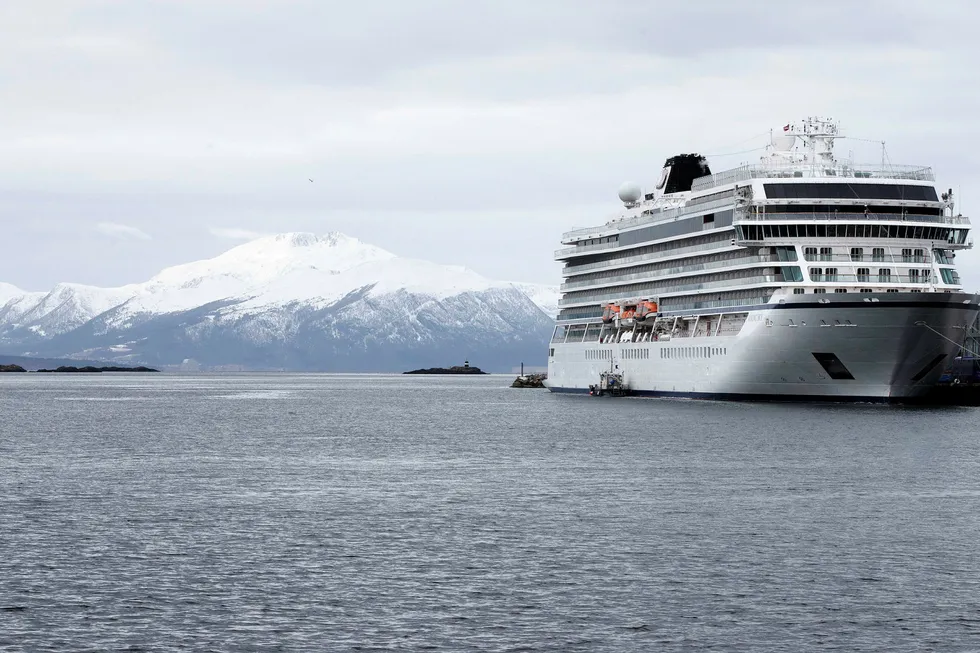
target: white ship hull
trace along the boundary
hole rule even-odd
[[[620,371],[633,394],[644,396],[673,396],[716,399],[766,399],[898,402],[920,399],[929,394],[947,365],[960,350],[967,326],[977,319],[979,296],[965,293],[885,293],[872,295],[825,296],[819,300],[813,295],[794,296],[781,303],[749,310],[747,320],[736,335],[703,335],[637,343],[586,342],[552,343],[547,385],[552,392],[588,392],[603,371]]]

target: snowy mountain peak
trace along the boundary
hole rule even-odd
[[[259,238],[251,241],[245,245],[254,245],[260,248],[265,247],[272,243],[298,248],[319,246],[336,247],[346,246],[351,247],[361,246],[369,247],[357,239],[340,232],[329,232],[321,236],[308,232],[287,232]]]
[[[340,233],[330,233],[322,237],[302,232],[265,236],[238,246],[211,259],[171,267],[156,275],[147,285],[147,290],[153,294],[165,288],[195,288],[216,282],[229,287],[219,291],[214,300],[226,296],[226,290],[236,293],[246,293],[249,288],[276,280],[298,270],[313,269],[329,272],[339,272],[366,262],[394,258],[393,254]]]
[[[19,288],[11,284],[0,282],[0,306],[7,303],[10,300],[26,293]]]
[[[393,254],[382,249],[362,242],[357,239],[338,232],[331,232],[323,236],[301,232],[292,232],[263,237],[238,246],[210,260],[220,266],[249,266],[312,267],[321,269],[342,270],[369,261],[393,258]]]
[[[0,312],[6,325],[21,328],[28,328],[41,335],[53,335],[72,330],[124,301],[136,291],[137,286],[128,286],[117,288],[104,288],[68,283],[58,283],[49,293],[24,293],[7,301]]]
[[[364,359],[381,370],[414,351],[428,351],[427,357],[451,351],[464,358],[489,346],[512,352],[515,341],[527,344],[523,356],[539,355],[552,323],[549,316],[534,309],[535,304],[553,317],[558,296],[555,288],[490,280],[469,269],[402,257],[336,231],[322,235],[299,232],[266,236],[238,246],[215,257],[165,269],[143,284],[118,288],[98,288],[76,284],[59,284],[48,293],[24,293],[6,284],[0,285],[0,301],[6,293],[13,295],[0,303],[0,348],[36,351],[45,346],[60,355],[85,356],[139,356],[143,362],[203,357],[215,363],[233,349],[246,360],[262,360],[281,368],[293,349],[312,348],[288,364],[305,368],[336,355],[351,361],[349,369],[366,369]]]
[[[293,247],[308,247],[317,244],[320,240],[315,234],[306,232],[298,232],[294,233],[289,233],[277,234],[272,238],[277,242],[281,242]]]

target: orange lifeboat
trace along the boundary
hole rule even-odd
[[[618,305],[610,303],[605,308],[603,312],[602,319],[603,323],[607,324],[613,322],[618,316],[620,312],[620,308]]]
[[[635,317],[637,321],[643,321],[650,315],[656,316],[658,309],[658,305],[656,301],[645,300],[638,302],[635,312]]]
[[[634,324],[634,319],[636,311],[636,301],[623,302],[620,307],[619,319],[621,325],[628,328]]]

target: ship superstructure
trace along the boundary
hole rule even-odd
[[[619,190],[625,210],[602,226],[565,233],[555,257],[564,263],[560,313],[549,351],[549,387],[554,391],[588,391],[604,371],[620,373],[634,394],[743,398],[766,396],[875,400],[900,400],[922,395],[937,381],[945,362],[963,344],[964,328],[978,316],[978,296],[963,291],[954,261],[957,250],[972,247],[969,219],[956,212],[952,189],[938,194],[930,167],[843,163],[834,157],[834,140],[841,137],[836,121],[810,117],[798,125],[787,124],[772,140],[760,162],[713,174],[703,156],[684,154],[668,158],[655,189],[645,192],[629,183]]]

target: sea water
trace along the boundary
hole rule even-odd
[[[299,651],[388,650],[499,651],[800,650],[980,651],[980,410],[968,408],[924,409],[854,405],[753,404],[674,400],[586,398],[507,388],[511,378],[296,375],[6,375],[0,376],[0,650],[23,651]]]

